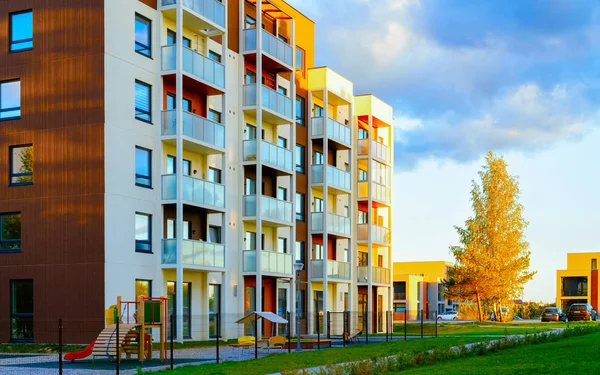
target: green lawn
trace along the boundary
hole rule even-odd
[[[177,368],[173,371],[163,371],[159,373],[166,375],[181,375],[185,374],[202,375],[261,375],[288,370],[299,369],[335,363],[339,363],[396,354],[400,352],[416,352],[435,348],[448,347],[481,340],[480,338],[466,338],[435,338],[419,340],[398,341],[383,343],[354,345],[346,348],[327,349],[318,351],[307,351],[299,353],[289,353],[277,354],[255,360],[236,362],[227,362],[219,364],[209,364],[198,366],[189,366]]]
[[[600,367],[600,332],[587,335],[562,339],[556,342],[525,346],[508,349],[478,357],[474,357],[445,361],[438,364],[420,367],[397,373],[404,375],[427,375],[434,374],[457,375],[470,374],[485,375],[508,374],[598,374]]]
[[[563,328],[569,326],[592,324],[600,324],[600,322],[578,322],[566,323],[562,322],[558,323],[548,322],[543,323],[539,322],[505,323],[487,322],[476,322],[472,323],[438,323],[438,336],[473,336],[527,334],[531,334],[546,331],[557,328]],[[407,336],[419,336],[421,333],[420,323],[409,323],[407,326]],[[435,323],[424,323],[424,335],[435,335]],[[394,324],[394,336],[404,336],[404,324]]]

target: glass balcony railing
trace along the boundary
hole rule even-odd
[[[187,47],[183,46],[183,70],[201,80],[205,81],[222,89],[224,89],[225,69],[224,65],[209,58]],[[176,70],[176,45],[167,45],[162,47],[162,71]]]
[[[351,178],[350,173],[330,165],[326,165],[327,175],[327,185],[330,186],[345,190],[351,190]],[[317,165],[312,165],[311,168],[312,178],[312,182],[316,184],[320,184],[324,183],[323,175],[323,167],[322,163]]]
[[[265,30],[261,28],[262,36],[262,51],[286,64],[291,68],[293,65],[292,47],[286,43]],[[257,50],[257,46],[256,29],[254,28],[244,30],[244,51],[253,51]]]
[[[373,194],[372,192],[372,199],[388,204],[391,204],[391,188],[372,181]],[[369,198],[369,194],[368,183],[367,181],[358,181],[358,198],[362,198],[365,199]]]
[[[293,273],[292,254],[262,250],[264,251],[260,251],[261,261],[261,268],[262,272],[274,273],[290,275]],[[243,250],[243,272],[256,272],[256,250]]]
[[[285,170],[292,174],[293,171],[292,167],[293,161],[293,156],[292,151],[263,140],[260,141],[261,148],[261,162],[266,163]],[[256,138],[251,140],[245,140],[243,143],[243,155],[244,161],[253,161],[257,160],[257,142]]]
[[[225,27],[225,8],[222,2],[218,0],[162,0],[162,6],[173,5],[180,2],[186,7],[199,14],[213,23],[223,28]]]
[[[351,277],[351,264],[347,262],[342,262],[334,260],[327,260],[326,263],[327,273],[327,277],[331,279],[344,280],[350,281]],[[311,260],[311,264],[312,278],[317,279],[323,279],[323,260]]]
[[[400,293],[394,293],[393,295],[393,299],[396,300],[406,300],[406,293],[404,292]]]
[[[201,241],[184,239],[183,241],[182,258],[183,258],[182,265],[187,266],[212,267],[225,268],[225,248],[223,244],[211,243]],[[162,252],[161,256],[162,264],[177,264],[177,239],[162,239]]]
[[[340,123],[328,117],[327,122],[327,134],[328,138],[332,139],[349,147],[351,147],[351,131],[350,127]],[[313,117],[312,120],[312,136],[324,136],[324,128],[323,124],[324,120],[324,117]]]
[[[225,128],[223,125],[186,111],[183,111],[183,135],[219,148],[225,148]],[[167,110],[162,112],[162,135],[176,135],[176,110]]]
[[[243,195],[243,216],[259,216],[257,212],[257,196],[260,201],[260,217],[263,219],[269,219],[287,223],[291,225],[292,223],[292,206],[291,202],[286,201],[262,195],[259,196],[255,195]]]
[[[388,268],[376,267],[372,267],[372,282],[380,284],[390,284],[390,269]],[[369,266],[359,266],[357,270],[357,277],[358,282],[364,283],[368,282],[368,272]]]
[[[386,163],[389,164],[391,163],[391,151],[389,147],[372,139],[370,143],[372,148],[372,157],[377,158]],[[358,152],[357,150],[359,156],[368,156],[369,152],[369,139],[359,139],[357,144]]]
[[[326,231],[340,234],[346,236],[351,236],[351,220],[350,218],[331,213],[326,213],[326,219],[325,227],[328,230]],[[311,212],[311,231],[324,231],[323,220],[323,216],[325,213],[321,212]]]
[[[264,85],[261,85],[261,92],[262,106],[276,113],[281,116],[291,120],[292,116],[292,99]],[[243,85],[243,106],[257,106],[257,101],[256,84]]]
[[[206,205],[221,208],[225,208],[225,189],[224,185],[184,175],[183,178],[183,200],[195,203],[201,205]],[[177,179],[175,174],[162,175],[162,200],[175,200],[176,198]]]
[[[389,228],[379,226],[375,225],[372,225],[372,242],[380,243],[385,244],[391,244],[391,232]],[[368,241],[368,229],[370,224],[358,224],[357,237],[358,241]]]

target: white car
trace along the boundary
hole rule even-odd
[[[437,319],[440,320],[458,320],[458,313],[456,312],[443,312],[439,314]]]

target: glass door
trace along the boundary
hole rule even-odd
[[[288,319],[287,314],[287,300],[288,294],[286,288],[278,288],[278,297],[277,314],[281,317],[287,320]],[[278,324],[277,331],[279,335],[283,336],[287,336],[287,324]]]
[[[191,338],[191,283],[184,281],[183,286],[183,338]],[[168,281],[167,283],[168,311],[169,315],[173,315],[173,319],[174,323],[172,328],[174,329],[175,337],[177,330],[177,315],[176,308],[177,304],[176,297],[176,282]],[[172,332],[168,331],[168,336],[169,338]]]
[[[208,292],[209,296],[209,334],[211,338],[220,337],[220,327],[217,326],[217,315],[220,311],[221,297],[220,299],[221,291],[221,285],[215,284],[209,284]]]

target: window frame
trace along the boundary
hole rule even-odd
[[[20,78],[14,78],[16,79],[11,79],[0,81],[0,121],[16,120],[21,118],[21,97]],[[19,85],[19,106],[17,107],[2,108],[2,97],[1,93],[2,89],[2,85],[12,83],[17,81]],[[10,112],[18,110],[19,114],[15,116],[7,117],[1,117],[3,112]]]
[[[306,263],[305,252],[306,246],[306,242],[304,241],[298,241],[297,239],[295,247],[295,262],[300,262],[304,264]],[[297,256],[300,255],[299,257]]]
[[[136,151],[135,156],[135,185],[140,187],[152,189],[152,182],[153,184],[152,177],[152,150],[136,145],[135,148]],[[137,170],[137,150],[147,151],[148,159],[147,161],[149,166],[148,171],[148,176],[138,175]],[[148,180],[150,184],[146,184],[138,182],[138,178],[144,178]]]
[[[305,146],[300,144],[296,144],[296,167],[295,169],[297,173],[305,174],[306,172],[306,148]],[[298,151],[299,150],[301,150],[300,154],[301,154],[299,158]]]
[[[134,19],[134,44],[136,53],[148,58],[152,59],[152,20],[139,13],[136,12]],[[135,23],[139,22],[138,21],[138,17],[140,21],[147,21],[148,31],[148,39],[150,44],[148,46],[144,45],[140,42],[135,39],[136,32],[135,34]],[[148,54],[139,51],[142,49],[138,49],[138,46],[144,47],[148,52]]]
[[[136,288],[137,291],[137,283],[140,282],[142,283],[145,282],[148,284],[148,296],[146,296],[144,297],[151,298],[152,298],[152,289],[153,283],[151,279],[137,279],[137,277],[135,280]],[[135,299],[137,300],[139,296],[136,291]]]
[[[216,184],[222,184],[222,170],[218,168],[213,167],[209,167],[207,172],[207,180]],[[211,173],[213,177],[211,180]],[[219,178],[214,178],[217,177]],[[217,180],[219,181],[214,181]]]
[[[33,26],[34,28],[33,15],[33,9],[31,8],[29,9],[23,10],[9,13],[8,17],[9,19],[8,23],[9,23],[8,39],[9,47],[9,53],[17,53],[32,50],[33,48],[33,37],[34,33]],[[32,21],[31,24],[31,38],[13,41],[13,16],[27,13],[31,13],[31,17]],[[23,43],[31,41],[31,47],[22,48],[18,49],[13,49],[13,44],[18,43],[16,44]]]
[[[134,87],[134,111],[135,119],[146,123],[153,124],[152,119],[153,118],[152,113],[152,85],[149,84],[140,80],[136,79]],[[137,107],[136,96],[137,98],[137,85],[140,84],[148,89],[148,103],[149,107],[148,110],[141,109]],[[138,112],[149,117],[147,119],[138,116]],[[175,106],[176,108],[176,103]]]
[[[9,319],[10,329],[10,342],[28,343],[34,341],[35,325],[34,319],[35,305],[35,294],[34,279],[10,279],[10,301],[9,305],[10,311]],[[32,286],[32,313],[14,313],[15,308],[14,304],[15,298],[15,290],[14,286],[16,282],[31,282]],[[32,318],[32,337],[24,339],[14,338],[13,335],[13,318]]]
[[[222,124],[222,112],[220,112],[209,107],[207,115],[207,119],[216,123],[221,124]],[[214,119],[218,117],[218,121]],[[212,116],[212,120],[211,118]]]
[[[300,71],[304,72],[305,60],[304,62],[305,56],[305,50],[298,46],[296,46],[295,57],[296,70],[300,70]],[[298,53],[300,53],[300,65],[298,65]]]
[[[22,252],[22,242],[23,238],[22,229],[22,214],[19,210],[15,212],[4,212],[0,213],[0,246],[0,254],[5,253],[17,253]],[[3,239],[3,235],[4,231],[2,225],[3,227],[4,218],[10,216],[16,216],[17,214],[19,217],[19,225],[20,239],[16,240]],[[12,244],[10,243],[18,244],[18,247],[10,248],[3,249],[5,244]]]
[[[135,253],[142,253],[151,254],[153,253],[152,244],[152,214],[136,211],[135,214],[134,227],[135,249]],[[138,235],[135,232],[135,224],[137,223],[137,219],[138,215],[147,217],[148,223],[148,240],[139,240],[135,237]]]
[[[222,59],[222,55],[212,50],[209,50],[209,59],[210,59],[220,64],[221,64]]]
[[[305,115],[306,109],[305,111],[306,103],[306,99],[300,95],[296,95],[296,108],[297,110],[298,108],[298,104],[300,104],[300,117],[298,111],[298,109],[296,112],[296,120],[295,118],[296,125],[303,126],[304,128],[305,124]]]
[[[15,173],[13,170],[14,167],[13,162],[14,159],[13,154],[13,150],[16,148],[25,148],[30,147],[33,149],[33,144],[32,143],[28,144],[14,145],[9,146],[9,186],[13,187],[14,186],[25,186],[34,184],[33,177],[33,171],[29,172]],[[13,182],[13,178],[25,177],[27,176],[31,176],[31,181],[17,182]],[[33,159],[32,162],[33,164]]]
[[[306,196],[305,194],[300,192],[296,192],[296,213],[295,211],[296,217],[296,221],[305,222],[306,220]],[[297,201],[300,199],[300,202]]]

